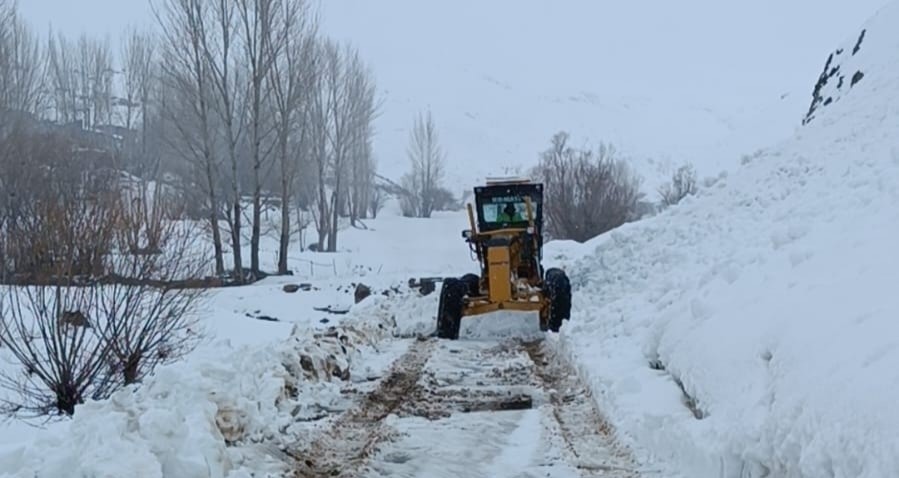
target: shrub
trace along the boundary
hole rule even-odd
[[[578,149],[568,146],[569,135],[563,131],[553,136],[550,148],[541,154],[540,162],[534,171],[535,178],[544,184],[544,217],[547,235],[554,239],[569,239],[582,242],[615,228],[638,217],[641,195],[640,190],[641,180],[631,172],[626,162],[618,158],[613,146],[601,143],[596,151]]]
[[[658,191],[660,196],[662,205],[667,207],[677,204],[684,198],[689,195],[695,194],[697,187],[697,179],[695,171],[692,165],[684,165],[677,169],[672,176],[671,182],[660,187]]]

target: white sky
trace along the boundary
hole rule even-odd
[[[569,65],[582,64],[585,57],[598,57],[611,66],[618,66],[618,57],[642,58],[664,70],[676,69],[684,51],[700,55],[709,71],[697,72],[712,85],[731,82],[731,78],[757,77],[757,81],[780,81],[777,76],[796,72],[812,80],[829,51],[887,0],[766,0],[750,1],[714,0],[646,1],[641,6],[629,0],[618,2],[598,0],[314,0],[323,6],[325,30],[343,39],[353,40],[377,70],[393,69],[395,61],[411,61],[419,50],[432,52],[441,47],[472,51],[469,56],[486,56],[503,60],[500,69],[510,73],[508,62],[536,66],[535,58],[567,56]],[[155,26],[149,0],[17,0],[25,17],[42,32],[50,27],[74,37],[84,32],[109,36],[113,41],[129,25]],[[631,80],[649,72],[631,70],[634,61],[627,61]]]
[[[765,145],[791,131],[809,105],[812,88],[829,52],[858,33],[861,26],[886,0],[310,0],[320,5],[324,34],[354,43],[374,71],[379,89],[389,101],[377,123],[379,134],[375,148],[384,165],[391,160],[404,169],[406,132],[414,112],[428,104],[445,124],[445,138],[457,154],[479,157],[485,156],[532,157],[549,137],[544,127],[588,130],[641,147],[649,143],[684,156],[736,157],[732,139],[721,139],[671,113],[690,107],[721,116],[714,129],[726,127]],[[84,32],[109,37],[113,40],[129,25],[156,27],[149,0],[18,0],[23,15],[42,32],[52,23],[55,29],[73,37]],[[594,104],[577,116],[573,110],[554,106],[579,95],[588,95]],[[639,121],[634,124],[618,120],[617,110]],[[646,131],[644,117],[664,123]],[[558,117],[541,110],[552,106]],[[541,137],[528,138],[526,130]]]
[[[90,33],[102,36],[108,34],[113,41],[127,25],[153,25],[149,0],[18,0],[20,10],[33,26],[41,31],[47,31],[50,25],[57,31],[61,31],[68,36],[76,37],[82,33]]]

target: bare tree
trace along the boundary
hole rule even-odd
[[[683,165],[676,170],[672,176],[671,182],[665,184],[659,188],[658,192],[660,196],[663,206],[671,206],[678,203],[687,196],[695,194],[697,189],[697,180],[696,173],[692,165]]]
[[[263,144],[271,130],[267,113],[263,108],[270,90],[265,87],[265,83],[274,64],[285,48],[291,34],[295,33],[294,26],[298,20],[298,3],[287,0],[237,0],[243,38],[243,65],[247,70],[250,155],[253,175],[251,252],[251,272],[255,278],[260,273],[259,248],[260,244],[263,168],[268,156]]]
[[[201,337],[192,313],[204,291],[201,285],[196,288],[173,287],[173,281],[197,278],[202,270],[201,250],[197,249],[191,232],[170,221],[163,239],[165,250],[158,254],[133,254],[127,247],[131,240],[134,221],[126,220],[131,212],[117,183],[106,178],[87,193],[82,182],[73,182],[69,171],[64,167],[45,176],[47,188],[32,202],[29,217],[34,221],[21,232],[36,229],[44,234],[20,234],[18,230],[4,230],[3,240],[27,244],[25,248],[44,257],[42,274],[22,286],[5,288],[0,295],[0,341],[22,367],[0,373],[0,385],[18,394],[18,398],[6,401],[5,411],[14,414],[48,414],[54,411],[71,415],[77,405],[89,398],[103,399],[122,386],[138,381],[156,366],[180,358],[192,349]]]
[[[227,153],[230,163],[229,222],[235,279],[242,283],[245,279],[242,250],[243,198],[240,178],[241,174],[239,144],[244,133],[245,123],[245,102],[247,98],[245,79],[241,74],[240,60],[236,51],[239,47],[239,26],[235,2],[231,0],[211,0],[213,4],[212,24],[202,37],[203,50],[215,95],[214,108],[223,124]]]
[[[2,2],[0,6],[0,108],[10,110],[36,114],[40,112],[44,98],[43,67],[40,45],[37,36],[27,24],[18,17],[14,3]]]
[[[350,217],[351,225],[355,227],[360,219],[367,219],[372,212],[370,209],[376,193],[374,185],[376,169],[376,164],[372,155],[372,146],[370,137],[359,141],[354,141],[351,153],[351,169],[349,197]],[[367,135],[368,126],[364,126],[360,135]]]
[[[348,146],[349,124],[350,120],[345,57],[341,52],[340,46],[336,42],[326,41],[324,45],[324,94],[326,98],[326,130],[330,152],[331,178],[331,194],[328,207],[330,212],[328,237],[326,251],[335,253],[337,249],[337,234],[339,230],[340,204],[344,191],[346,172],[346,160]]]
[[[83,35],[78,41],[79,73],[81,77],[82,96],[84,100],[85,117],[89,128],[102,124],[109,125],[113,124],[112,114],[113,78],[114,72],[113,68],[111,47],[108,40],[98,40]]]
[[[324,45],[324,84],[327,114],[327,144],[330,155],[331,196],[328,207],[330,214],[327,250],[334,253],[337,249],[337,241],[341,214],[351,215],[350,206],[352,173],[354,162],[358,160],[360,177],[364,177],[362,169],[368,168],[371,154],[370,142],[372,130],[371,123],[376,113],[374,98],[374,84],[371,74],[362,61],[357,50],[350,46],[341,47],[332,41],[326,41]]]
[[[133,29],[128,32],[122,48],[121,56],[124,62],[122,91],[123,95],[118,102],[124,109],[122,125],[128,130],[139,126],[142,138],[141,144],[147,143],[146,135],[149,121],[149,104],[154,87],[156,55],[154,40],[151,34],[137,29]]]
[[[639,190],[640,180],[630,172],[625,162],[617,158],[615,150],[611,145],[601,144],[596,151],[578,150],[568,146],[568,133],[560,132],[553,137],[551,148],[543,153],[539,164],[534,171],[536,178],[544,183],[545,198],[544,211],[548,235],[556,239],[570,239],[582,242],[619,226],[632,219],[637,211],[641,195]]]
[[[429,218],[434,209],[435,195],[441,186],[444,177],[446,156],[439,143],[439,138],[431,112],[429,110],[425,116],[419,114],[410,133],[410,140],[407,153],[411,163],[411,171],[403,177],[403,187],[409,192],[403,199],[404,215]]]
[[[120,122],[128,132],[121,140],[123,168],[136,176],[132,190],[131,206],[136,212],[127,217],[133,221],[128,229],[134,235],[147,230],[148,244],[139,244],[138,237],[132,237],[130,249],[136,251],[157,251],[161,247],[163,220],[161,202],[166,199],[164,195],[156,194],[160,189],[159,172],[161,164],[158,148],[152,151],[150,143],[161,141],[161,131],[153,129],[154,116],[160,113],[150,108],[154,93],[158,92],[157,84],[158,78],[155,41],[151,34],[135,29],[128,31],[121,55],[123,64],[121,90],[123,95],[114,103],[121,109]]]
[[[80,91],[75,60],[74,48],[68,40],[61,34],[55,37],[51,33],[47,46],[49,81],[50,90],[52,94],[52,105],[57,122],[69,123],[77,120],[81,108]]]
[[[375,104],[375,87],[372,73],[366,68],[358,54],[355,50],[348,58],[347,73],[347,97],[350,120],[348,133],[349,179],[348,197],[350,222],[355,227],[358,219],[366,217],[372,193],[376,170],[376,166],[373,156],[372,138],[373,134],[373,121],[376,117],[378,105]]]
[[[190,226],[173,220],[178,216],[178,204],[165,196],[164,191],[157,190],[153,196],[160,199],[153,201],[151,217],[157,221],[148,225],[143,222],[144,211],[133,204],[120,204],[118,214],[122,219],[116,229],[118,253],[107,257],[107,267],[117,278],[103,288],[103,294],[96,308],[98,317],[103,322],[99,332],[109,346],[115,365],[115,371],[126,385],[139,381],[158,365],[175,361],[194,349],[201,336],[194,310],[207,291],[200,280],[204,271],[203,250]],[[132,251],[136,234],[139,238],[138,244],[154,244],[158,248],[149,252],[145,246]]]
[[[83,155],[74,155],[78,144],[60,133],[42,132],[32,123],[18,120],[6,133],[0,143],[4,154],[0,158],[0,185],[5,193],[0,198],[0,253],[3,258],[4,277],[14,274],[31,274],[42,276],[54,268],[59,255],[68,254],[80,273],[90,273],[95,264],[91,258],[96,249],[84,248],[58,251],[68,243],[81,242],[68,235],[80,234],[94,237],[94,244],[101,244],[101,238],[108,238],[102,224],[87,223],[76,230],[62,228],[66,223],[51,220],[51,214],[58,214],[53,201],[76,202],[82,195],[93,194],[106,178],[100,175],[100,168]]]
[[[208,94],[213,84],[207,55],[206,40],[206,11],[203,0],[166,0],[162,12],[156,13],[163,35],[164,60],[161,73],[167,90],[173,96],[165,111],[167,118],[177,132],[175,140],[170,140],[171,148],[191,163],[192,169],[203,179],[196,183],[204,189],[209,223],[212,231],[216,274],[224,274],[223,250],[219,222],[221,200],[218,193],[220,161],[214,155],[211,101]],[[239,248],[235,253],[235,262],[239,264]]]
[[[369,205],[369,213],[372,219],[376,218],[385,204],[389,194],[381,187],[377,184],[373,182]]]
[[[19,396],[4,400],[4,406],[0,410],[13,415],[37,417],[55,412],[70,415],[74,413],[75,406],[90,398],[98,399],[107,397],[114,389],[115,382],[109,378],[107,345],[88,327],[82,311],[93,309],[98,299],[96,288],[49,286],[4,289],[0,298],[0,342],[22,367],[0,372],[0,386]]]
[[[331,218],[328,182],[328,177],[331,166],[328,149],[329,133],[329,120],[328,95],[325,78],[325,69],[321,65],[326,64],[324,43],[316,42],[312,61],[319,66],[312,68],[309,87],[306,92],[304,115],[308,133],[309,152],[312,159],[310,164],[315,180],[310,182],[309,202],[314,211],[312,217],[318,234],[315,249],[320,251],[324,248],[331,230],[330,222]]]
[[[304,4],[287,1],[282,7],[288,11],[282,16],[287,33],[283,39],[285,43],[282,53],[274,60],[270,72],[267,86],[271,89],[274,126],[277,144],[277,160],[279,167],[280,210],[281,214],[278,259],[278,274],[286,274],[288,270],[287,257],[291,234],[290,208],[293,203],[293,197],[300,160],[299,155],[303,154],[307,141],[307,117],[303,114],[305,90],[310,87],[311,70],[315,67],[312,61],[315,51],[315,38],[317,23],[309,14]],[[292,12],[292,8],[300,8],[298,12]],[[297,139],[290,141],[293,134]],[[296,17],[291,24],[292,15]]]
[[[99,300],[95,290],[68,286],[81,278],[103,274],[102,257],[113,245],[113,220],[108,220],[115,194],[94,168],[88,171],[89,177],[78,173],[86,164],[71,156],[72,145],[54,136],[44,136],[45,144],[51,145],[23,151],[30,152],[27,174],[19,178],[39,181],[41,189],[30,194],[18,219],[7,224],[0,235],[4,252],[16,272],[25,273],[26,280],[22,286],[4,288],[0,297],[0,341],[23,367],[0,375],[0,386],[20,393],[20,401],[7,403],[6,412],[44,414],[55,410],[71,414],[76,404],[106,392],[105,345],[93,333],[77,326],[86,324],[84,316]],[[24,144],[34,144],[35,138],[29,138]]]

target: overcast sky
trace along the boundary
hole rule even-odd
[[[19,7],[26,18],[41,31],[46,31],[51,24],[55,30],[64,32],[67,36],[76,37],[84,32],[103,35],[108,33],[113,40],[121,32],[126,25],[152,25],[152,19],[149,0],[18,0]]]

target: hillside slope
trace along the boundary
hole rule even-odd
[[[376,152],[384,175],[396,179],[407,169],[406,144],[415,113],[431,107],[452,162],[447,181],[457,193],[487,175],[513,173],[533,163],[557,130],[570,130],[573,143],[611,141],[634,160],[650,191],[681,162],[694,162],[704,176],[738,165],[741,155],[791,135],[811,101],[808,85],[820,71],[820,59],[834,39],[847,35],[885,0],[776,2],[772,0],[736,5],[707,0],[689,0],[675,3],[594,2],[586,0],[550,2],[504,0],[447,2],[331,0],[320,3],[324,33],[355,43],[374,70],[384,103],[377,124]]]
[[[571,267],[578,312],[562,335],[565,346],[582,364],[600,402],[625,435],[662,462],[674,463],[688,477],[891,477],[899,467],[899,416],[893,404],[899,401],[899,323],[899,301],[894,288],[899,276],[899,149],[895,141],[899,121],[899,3],[891,3],[864,25],[866,34],[858,52],[839,63],[846,72],[864,71],[863,81],[839,91],[839,99],[817,109],[814,119],[793,138],[771,149],[684,203],[654,218],[628,225],[593,242],[594,251]],[[857,30],[840,49],[851,54],[860,37]]]

